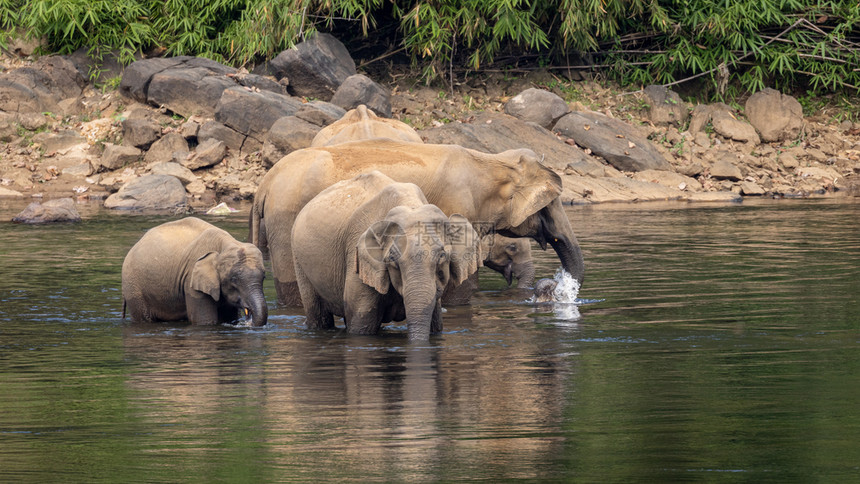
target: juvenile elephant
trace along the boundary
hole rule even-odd
[[[124,261],[122,269],[122,285],[124,312],[127,308],[133,321],[171,321],[187,319],[194,324],[212,324],[235,321],[245,309],[250,313],[253,326],[261,326],[266,323],[268,312],[263,292],[264,267],[261,251],[252,244],[239,242],[225,231],[197,218],[189,217],[152,228],[131,248]]]
[[[494,230],[502,235],[513,237],[532,237],[543,249],[548,242],[558,254],[564,269],[581,282],[584,275],[584,264],[581,250],[559,199],[561,178],[542,164],[535,153],[528,149],[511,150],[496,154],[488,154],[453,145],[436,145],[377,138],[294,151],[280,160],[264,177],[256,194],[250,217],[249,237],[254,244],[270,253],[279,303],[290,306],[300,305],[293,264],[290,235],[297,213],[319,192],[337,182],[377,169],[396,181],[416,183],[430,202],[449,215],[459,213],[471,222],[481,237]]]
[[[482,250],[485,255],[484,266],[502,274],[509,286],[512,282],[513,278],[517,278],[517,288],[523,289],[532,287],[535,276],[535,269],[531,254],[531,248],[529,239],[523,238],[510,238],[496,234],[491,237],[485,237],[485,241],[489,247]]]
[[[307,316],[307,327],[313,329],[329,329],[334,327],[333,316],[343,316],[347,331],[354,334],[376,334],[384,323],[406,319],[410,341],[426,341],[429,335],[442,330],[441,295],[450,280],[457,285],[478,269],[481,259],[479,238],[469,222],[460,215],[446,216],[438,207],[429,204],[420,189],[412,183],[398,183],[376,170],[338,183],[321,192],[300,211],[293,226],[291,244],[298,287]]]

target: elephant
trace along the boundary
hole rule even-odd
[[[482,250],[485,255],[484,266],[489,268],[503,275],[509,286],[512,284],[513,277],[517,279],[517,289],[531,288],[534,282],[535,270],[531,255],[531,248],[529,239],[521,238],[510,238],[495,234],[484,238],[484,243],[490,247]]]
[[[263,291],[265,271],[262,254],[258,248],[249,243],[241,243],[223,230],[193,216],[152,227],[127,253],[122,268],[123,317],[127,308],[133,322],[189,320],[192,324],[203,325],[231,322],[249,313],[252,326],[261,326],[267,323],[268,310]]]
[[[496,154],[489,154],[454,145],[423,144],[383,138],[374,138],[294,151],[277,162],[264,177],[255,195],[249,219],[249,240],[270,255],[279,304],[290,306],[301,305],[293,266],[290,235],[297,213],[318,193],[335,183],[372,170],[378,170],[397,181],[416,183],[430,202],[448,215],[459,213],[469,220],[481,237],[494,231],[507,237],[532,237],[544,250],[548,242],[558,254],[564,269],[581,282],[584,276],[584,262],[581,250],[559,198],[562,186],[560,177],[540,162],[538,156],[529,149],[510,150]]]
[[[343,316],[347,332],[353,334],[377,334],[384,323],[406,319],[409,341],[427,341],[430,334],[442,331],[441,296],[448,283],[459,284],[478,269],[481,259],[480,239],[468,221],[460,215],[447,216],[436,206],[429,204],[418,186],[411,183],[397,183],[377,170],[335,184],[320,193],[304,206],[295,219],[291,236],[291,245],[296,279],[307,317],[306,324],[309,329],[334,329],[333,316]],[[279,215],[270,221],[281,226]]]
[[[312,147],[329,146],[345,142],[377,138],[385,138],[399,140],[407,142],[423,143],[422,138],[409,125],[397,120],[379,117],[364,105],[359,105],[358,107],[349,111],[337,121],[324,128],[315,136],[310,145]]]
[[[553,293],[559,283],[553,279],[544,278],[537,281],[534,287],[533,302],[543,303],[545,302],[553,302]]]

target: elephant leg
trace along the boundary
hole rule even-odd
[[[466,305],[470,304],[472,294],[478,289],[478,272],[476,272],[471,275],[459,285],[455,287],[453,284],[449,283],[442,296],[442,302],[447,306],[451,306]]]
[[[277,295],[277,301],[280,306],[293,307],[303,307],[300,289],[296,279],[295,269],[291,249],[287,242],[277,239],[269,241],[269,250]]]
[[[379,332],[385,312],[388,308],[383,305],[378,293],[370,287],[363,284],[351,284],[347,282],[344,295],[344,320],[347,332],[353,334],[373,335]]]
[[[310,282],[300,268],[296,268],[296,272],[297,282],[295,283],[300,294],[301,303],[304,307],[306,314],[306,328],[314,330],[335,330],[333,314],[327,308],[325,303],[319,296]]]
[[[431,334],[438,333],[443,330],[443,323],[442,314],[441,299],[437,299],[436,306],[433,313],[431,321],[431,326],[430,330]]]
[[[188,320],[193,324],[198,325],[213,325],[219,323],[219,313],[217,303],[210,297],[206,295],[195,294],[196,292],[186,293],[186,311]]]

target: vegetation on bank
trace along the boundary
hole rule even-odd
[[[851,1],[797,0],[542,0],[528,3],[520,0],[446,0],[391,2],[367,0],[0,0],[0,46],[19,33],[44,39],[50,52],[69,53],[85,46],[96,59],[114,50],[125,64],[132,61],[136,52],[158,50],[170,55],[198,55],[237,66],[249,66],[272,57],[319,29],[333,32],[351,46],[358,44],[375,46],[374,59],[405,52],[422,68],[426,79],[458,77],[464,69],[475,70],[493,66],[531,65],[553,69],[597,69],[625,84],[670,84],[696,77],[709,89],[706,97],[724,98],[769,87],[817,93],[830,91],[856,94],[860,89],[860,3]]]

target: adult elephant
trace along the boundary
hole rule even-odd
[[[318,193],[337,182],[373,170],[378,170],[396,181],[416,183],[430,203],[438,207],[447,215],[459,213],[471,222],[481,237],[493,231],[508,237],[532,237],[544,250],[548,243],[555,249],[565,270],[581,282],[584,275],[584,263],[582,253],[559,198],[562,186],[560,177],[542,164],[534,152],[527,149],[510,150],[497,154],[488,154],[454,145],[437,145],[378,138],[297,150],[282,158],[264,177],[256,194],[250,216],[249,238],[254,244],[270,253],[279,303],[289,306],[302,305],[293,268],[290,235],[297,213]]]
[[[188,319],[191,323],[204,325],[235,321],[249,312],[253,326],[263,326],[267,321],[268,312],[262,285],[265,273],[261,251],[252,244],[239,242],[225,231],[197,218],[190,217],[153,227],[131,248],[124,261],[122,268],[123,311],[128,310],[133,321],[172,321]]]
[[[334,329],[334,316],[343,316],[347,332],[354,334],[376,334],[384,323],[406,320],[410,341],[427,341],[431,333],[442,331],[441,297],[448,284],[458,285],[477,270],[481,261],[480,241],[469,222],[460,215],[447,216],[438,208],[428,202],[416,184],[396,182],[376,170],[332,185],[311,200],[298,214],[292,231],[291,242],[298,285],[307,317],[306,324],[309,329]]]

